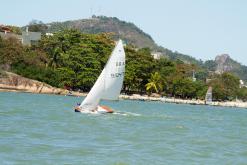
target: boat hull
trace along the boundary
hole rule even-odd
[[[97,112],[102,113],[113,113],[113,110],[106,106],[98,106],[97,108]]]
[[[114,111],[108,107],[106,106],[97,106],[97,109],[95,110],[90,111],[81,109],[79,106],[77,107],[75,107],[74,111],[77,112],[85,113],[94,114],[100,114],[109,113],[113,113]]]

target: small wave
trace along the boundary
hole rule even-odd
[[[113,115],[128,116],[141,116],[141,114],[134,113],[130,112],[116,112],[116,111],[112,113],[102,113],[95,111],[81,111],[83,112],[79,112],[83,114],[94,115]]]
[[[176,128],[181,129],[186,128],[182,125],[176,125],[175,129]]]
[[[104,113],[100,113],[96,111],[81,111],[80,113],[84,114],[95,115],[103,114]]]
[[[129,116],[141,116],[141,114],[134,113],[130,112],[115,112],[112,114],[116,115]]]

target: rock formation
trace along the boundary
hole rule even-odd
[[[68,94],[68,90],[57,88],[51,86],[47,84],[34,80],[22,77],[22,76],[9,72],[4,72],[4,75],[0,77],[0,90],[5,91],[17,91],[26,92],[37,93],[56,94],[61,94],[65,95]]]
[[[221,73],[230,71],[234,68],[233,67],[230,62],[230,56],[227,54],[224,54],[216,56],[215,61],[217,65],[216,67],[216,71],[215,72],[219,74],[221,74]]]

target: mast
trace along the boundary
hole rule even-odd
[[[95,109],[96,109],[99,104],[100,100],[117,100],[120,93],[122,87],[125,69],[125,54],[122,42],[123,41],[119,40],[111,54],[103,70],[94,85],[91,89],[87,96],[82,102],[80,106],[81,109],[91,111]]]

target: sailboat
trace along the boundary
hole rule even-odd
[[[82,102],[80,105],[75,108],[75,112],[90,113],[111,113],[114,111],[108,107],[104,106],[100,106],[99,104],[101,100],[118,100],[123,83],[125,71],[125,54],[123,46],[122,40],[119,40],[116,44],[114,49],[111,54],[105,66],[97,80],[86,97]]]

